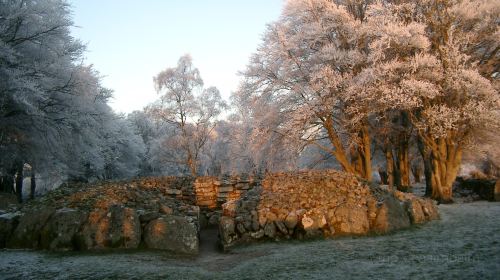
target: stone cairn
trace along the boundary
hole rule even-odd
[[[0,213],[0,248],[27,248],[57,250],[97,250],[109,248],[146,248],[168,250],[180,253],[197,254],[199,243],[199,230],[209,224],[217,225],[221,214],[221,206],[229,200],[238,198],[255,183],[247,176],[226,176],[220,179],[215,177],[177,177],[169,176],[144,178],[121,182],[107,182],[90,185],[82,184],[72,184],[64,185],[42,197],[9,212]]]
[[[294,238],[298,239],[320,237],[332,237],[346,235],[365,235],[371,233],[384,233],[399,229],[438,218],[437,208],[432,200],[417,197],[413,195],[396,191],[389,191],[378,186],[371,186],[359,180],[354,176],[346,173],[329,170],[286,173],[277,173],[266,176],[261,185],[257,186],[249,191],[239,199],[229,201],[223,205],[223,215],[220,220],[219,231],[221,244],[227,249],[237,244],[264,239],[278,240]]]
[[[57,250],[98,250],[110,248],[147,248],[165,250],[187,254],[198,254],[200,229],[209,226],[218,226],[220,241],[225,249],[239,243],[264,239],[277,240],[281,239],[347,235],[363,235],[371,232],[383,233],[438,218],[436,206],[429,200],[398,192],[393,192],[359,181],[355,176],[335,171],[310,171],[305,172],[267,174],[264,179],[247,175],[214,177],[164,177],[144,178],[120,182],[107,182],[90,185],[80,184],[71,184],[63,186],[34,201],[29,202],[18,209],[0,213],[0,248],[27,248]]]

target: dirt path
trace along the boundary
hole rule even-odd
[[[208,271],[215,272],[220,272],[230,270],[241,263],[251,259],[267,255],[267,253],[260,251],[250,251],[236,252],[238,251],[223,252],[219,246],[218,241],[218,228],[209,228],[207,229],[203,229],[200,233],[200,241],[199,254],[194,264]]]
[[[200,246],[199,248],[200,256],[202,256],[219,255],[223,253],[218,249],[218,229],[215,227],[211,228],[209,228],[201,230],[200,235]]]

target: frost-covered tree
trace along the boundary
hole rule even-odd
[[[222,99],[219,92],[215,87],[203,88],[203,81],[197,68],[192,65],[192,59],[188,54],[180,58],[176,67],[167,69],[159,73],[154,79],[154,83],[158,93],[161,95],[159,100],[150,106],[147,110],[153,117],[166,123],[171,125],[174,129],[173,133],[162,143],[167,147],[165,151],[175,151],[171,153],[164,160],[181,165],[185,166],[193,176],[198,175],[199,160],[202,149],[213,132],[216,122],[214,122],[226,107],[226,103]]]
[[[65,178],[81,178],[86,180],[94,178],[103,178],[104,166],[110,161],[106,151],[117,150],[110,141],[106,141],[106,135],[120,127],[113,138],[123,132],[123,127],[107,104],[111,91],[101,86],[99,75],[91,66],[80,65],[85,46],[70,35],[71,20],[68,2],[61,0],[35,1],[29,0],[12,1],[0,1],[0,101],[0,173],[4,176],[12,176],[16,173],[22,177],[22,166],[27,162],[37,172]],[[123,170],[114,174],[129,174]]]
[[[423,150],[424,157],[429,163],[429,182],[432,186],[432,197],[445,202],[451,200],[451,188],[460,166],[463,148],[467,143],[474,128],[494,124],[499,108],[498,94],[488,80],[482,77],[466,52],[464,45],[465,39],[459,34],[465,34],[454,21],[452,12],[454,5],[461,5],[458,1],[423,1],[416,3],[398,5],[378,3],[372,6],[368,13],[368,26],[371,26],[370,60],[371,66],[363,71],[357,78],[357,84],[352,97],[364,101],[371,114],[383,114],[395,110],[405,114],[416,131]],[[475,3],[480,5],[482,0]]]
[[[301,0],[288,2],[279,21],[269,26],[261,46],[252,58],[248,67],[244,74],[245,80],[240,91],[256,98],[254,116],[258,124],[258,133],[286,138],[289,145],[297,145],[299,151],[304,146],[312,145],[332,155],[345,171],[358,174],[367,179],[371,178],[371,146],[368,124],[362,112],[357,112],[357,122],[351,121],[345,110],[346,106],[345,94],[352,77],[363,68],[366,62],[366,56],[363,47],[363,39],[358,32],[365,18],[349,12],[346,5],[339,5],[332,1],[322,0],[309,1]],[[324,138],[329,141],[325,146]]]

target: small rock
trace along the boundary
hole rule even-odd
[[[236,225],[237,231],[241,234],[247,233],[246,232],[245,226],[241,223],[237,223],[237,227]]]
[[[209,217],[208,223],[210,226],[217,225],[219,224],[220,216],[220,214],[218,213],[216,213]]]
[[[286,218],[284,222],[287,228],[290,229],[294,229],[296,226],[298,222],[298,218],[295,212],[290,212]]]
[[[276,226],[276,227],[282,234],[287,235],[288,235],[288,230],[284,223],[281,221],[276,221],[274,222]]]
[[[162,204],[161,206],[160,204],[160,212],[164,214],[170,215],[173,214],[173,209],[170,207]]]
[[[265,233],[263,229],[261,229],[255,232],[250,233],[250,236],[255,239],[259,239],[263,237],[264,237]]]
[[[314,220],[306,215],[304,215],[301,221],[301,224],[304,229],[307,230],[312,228],[314,224]]]
[[[271,238],[274,238],[276,235],[276,227],[274,223],[275,222],[269,222],[265,225],[264,230],[265,235]]]

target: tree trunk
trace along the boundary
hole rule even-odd
[[[420,164],[414,164],[412,168],[412,173],[414,177],[415,181],[415,183],[421,183],[421,181],[422,169]]]
[[[350,159],[351,165],[354,170],[354,173],[359,176],[362,177],[364,177],[363,168],[363,164],[359,149],[360,148],[352,147],[350,149]]]
[[[427,150],[429,150],[425,145],[423,140],[421,136],[417,137],[417,145],[424,164],[424,172],[426,187],[425,192],[425,196],[427,197],[431,197],[432,195],[432,166],[431,153]]]
[[[462,149],[454,137],[454,133],[450,133],[446,138],[441,138],[434,140],[432,147],[432,184],[433,188],[431,197],[443,203],[449,203],[453,202],[452,195],[452,186],[458,173],[460,167],[462,156]]]
[[[31,177],[30,188],[30,199],[34,200],[33,199],[35,198],[36,184],[35,171],[33,167],[32,169]]]
[[[401,139],[399,146],[397,150],[397,170],[398,175],[397,186],[398,190],[403,191],[408,191],[410,184],[410,176],[409,151],[409,142],[405,139]]]
[[[396,166],[398,177],[396,183],[398,190],[403,191],[408,191],[410,184],[410,173],[409,150],[409,140],[411,133],[411,126],[407,112],[402,111],[400,117],[400,121],[401,129],[398,136],[396,149],[397,151],[396,160],[397,166]]]
[[[331,152],[332,154],[345,172],[353,174],[356,174],[355,170],[349,161],[345,150],[343,145],[334,129],[333,120],[331,116],[327,116],[323,121],[323,126],[327,132],[328,137],[331,143],[335,150]]]
[[[187,164],[190,170],[190,172],[193,177],[196,177],[197,175],[197,171],[196,160],[194,160],[192,155],[191,152],[188,152]]]
[[[382,181],[379,183],[386,185],[388,184],[388,180],[387,171],[382,169],[382,168],[379,167],[378,172],[380,177],[380,181]]]
[[[389,189],[393,189],[394,187],[394,183],[395,179],[394,172],[394,163],[393,158],[392,149],[388,144],[386,147],[385,154],[386,158],[387,174],[387,178]]]
[[[360,144],[359,142],[356,148],[352,147],[350,151],[351,159],[351,165],[354,169],[355,174],[371,182],[372,177],[371,156],[371,143],[369,134],[367,126],[364,126],[358,135],[360,140]]]
[[[361,131],[360,134],[361,141],[360,150],[359,154],[360,154],[362,165],[363,178],[367,179],[365,180],[371,181],[372,177],[371,156],[371,144],[369,132],[367,126],[365,125]]]
[[[2,176],[0,180],[1,182],[1,184],[0,191],[5,192],[9,192],[12,190],[13,180],[12,182],[12,177],[7,175],[8,176]]]
[[[17,169],[16,178],[16,195],[19,203],[22,203],[23,201],[22,192],[23,194],[23,164],[19,164],[16,169]]]

